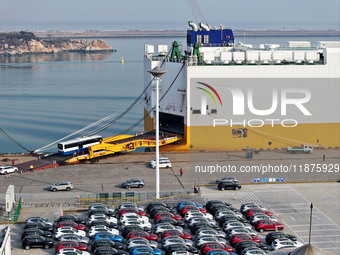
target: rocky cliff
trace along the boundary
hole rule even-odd
[[[106,52],[113,51],[112,47],[100,39],[94,40],[91,42],[83,39],[79,40],[61,39],[43,40],[39,38],[32,33],[21,31],[23,32],[0,33],[0,55],[17,55],[35,53],[48,53],[71,52]]]

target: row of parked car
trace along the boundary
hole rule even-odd
[[[259,237],[259,233],[268,230],[281,230],[285,227],[280,223],[264,208],[255,204],[243,204],[239,211],[231,206],[233,205],[217,200],[207,202],[205,206],[189,202],[180,202],[175,207],[159,202],[151,202],[145,208],[132,203],[123,203],[117,208],[107,206],[103,204],[94,204],[89,207],[87,218],[83,219],[73,216],[61,216],[56,222],[40,217],[29,217],[22,233],[22,248],[27,249],[34,247],[41,247],[48,248],[53,247],[56,239],[56,254],[60,255],[91,254],[97,255],[104,254],[159,255],[187,255],[198,254],[205,255],[266,254],[267,250],[280,248],[286,246],[299,246],[296,237],[277,231],[268,234],[264,241]]]

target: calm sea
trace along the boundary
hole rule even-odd
[[[182,43],[185,50],[185,38],[134,38],[104,39],[118,52],[99,54],[90,54],[68,53],[56,55],[36,55],[16,57],[0,57],[0,128],[29,150],[35,150],[66,136],[107,116],[120,113],[130,106],[143,89],[143,57],[145,44],[168,44],[170,48],[172,42],[176,40]],[[121,133],[143,117],[143,109],[141,101],[132,111],[113,125],[99,134],[105,137]],[[276,37],[243,37],[236,40],[254,44],[267,43],[278,43],[285,44],[289,41],[311,41],[315,46],[318,41],[339,40],[339,37],[294,37],[290,38]],[[13,153],[26,152],[22,148],[7,139],[0,132],[0,153]],[[132,135],[143,128],[143,121],[137,127],[127,133]],[[56,151],[56,146],[46,151],[51,152]],[[125,60],[124,64],[119,63],[122,56]],[[87,133],[82,131],[78,136]]]

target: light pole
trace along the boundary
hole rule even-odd
[[[159,167],[159,81],[162,75],[166,73],[167,71],[160,68],[160,67],[157,66],[151,70],[147,71],[150,73],[155,77],[156,83],[156,124],[155,122],[156,128],[156,199],[160,198],[160,194]]]

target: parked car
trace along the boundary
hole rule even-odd
[[[132,247],[143,246],[149,246],[155,248],[157,248],[158,244],[157,242],[150,240],[152,241],[147,240],[143,238],[131,238],[133,239],[129,239],[126,243],[126,246],[129,251]]]
[[[195,247],[183,245],[181,244],[172,244],[174,245],[169,245],[164,249],[165,251],[165,255],[169,255],[173,253],[173,252],[186,251],[188,252],[197,254],[198,252],[198,251]]]
[[[188,221],[190,218],[197,217],[203,217],[207,219],[207,220],[211,220],[215,218],[209,213],[203,213],[199,211],[191,211],[187,213],[186,213],[183,218],[184,221]]]
[[[95,204],[91,204],[88,209],[90,210],[88,211],[90,211],[94,209],[103,209],[108,210],[114,212],[115,212],[115,207],[111,206],[108,206],[102,203],[93,203]]]
[[[60,249],[57,253],[56,255],[74,255],[72,254],[77,255],[90,255],[90,253],[86,251],[75,249],[77,248],[63,248],[65,249]]]
[[[120,218],[120,220],[121,222],[129,220],[141,220],[145,222],[149,222],[149,218],[146,216],[139,215],[135,213],[127,213],[123,214]]]
[[[39,222],[33,222],[25,224],[24,229],[36,228],[40,229],[44,231],[48,231],[52,232],[53,230],[53,226],[48,224],[46,224]]]
[[[50,190],[54,192],[57,191],[63,191],[61,190],[69,191],[73,189],[74,188],[72,182],[60,182],[55,184],[54,184],[49,187],[49,191]]]
[[[253,214],[249,219],[250,224],[254,225],[257,221],[262,220],[271,220],[275,222],[277,222],[277,219],[274,217],[269,216],[265,214]]]
[[[265,255],[268,253],[260,248],[256,247],[248,247],[250,248],[246,248],[239,254],[244,255]]]
[[[165,231],[170,230],[178,230],[182,232],[183,232],[183,228],[182,228],[178,226],[170,225],[172,224],[160,223],[162,224],[157,224],[153,230],[153,233],[157,235],[160,234]]]
[[[254,228],[258,231],[262,233],[263,232],[266,230],[271,230],[273,231],[278,230],[280,231],[284,229],[284,225],[283,224],[279,222],[275,222],[271,220],[259,220],[261,221],[257,221],[254,225]]]
[[[113,235],[119,235],[119,230],[105,226],[99,225],[97,226],[93,226],[89,229],[88,233],[89,237],[91,237],[98,233],[109,233]]]
[[[80,242],[86,244],[90,243],[89,242],[89,238],[87,237],[80,236],[73,234],[63,234],[65,235],[61,235],[58,239],[58,241],[71,241]]]
[[[222,190],[221,191],[233,189],[237,191],[237,190],[241,189],[242,185],[236,182],[227,181],[223,181],[218,184],[218,189]]]
[[[114,248],[106,246],[102,246],[104,247],[100,247],[96,248],[93,252],[93,255],[128,255],[128,253],[122,250],[118,250]]]
[[[111,247],[117,249],[121,249],[123,248],[123,244],[119,242],[115,242],[107,239],[99,239],[94,241],[93,241],[91,246],[91,250],[94,251],[96,248],[106,246]]]
[[[139,210],[145,210],[145,207],[143,206],[138,205],[135,203],[129,202],[125,202],[121,204],[120,204],[118,208],[119,210],[126,209],[131,209],[131,208]]]
[[[290,247],[299,247],[303,245],[302,243],[297,241],[293,241],[287,238],[279,238],[281,239],[276,239],[272,242],[271,247],[274,250]]]
[[[210,211],[210,208],[215,205],[224,205],[228,207],[228,208],[232,205],[227,203],[226,203],[220,200],[209,200],[206,204],[206,206],[205,206],[208,211]]]
[[[49,219],[47,219],[43,217],[37,216],[33,216],[35,217],[30,217],[26,219],[26,223],[36,222],[40,222],[46,224],[54,226],[52,225],[54,225],[54,221]]]
[[[57,252],[62,249],[69,248],[74,248],[78,250],[87,251],[88,251],[88,245],[87,245],[83,243],[72,241],[61,241],[57,244],[56,248],[56,252]]]
[[[153,248],[148,246],[137,246],[130,249],[130,255],[138,255],[142,253],[149,253],[153,255],[162,255],[163,251],[157,248]]]
[[[253,215],[256,214],[265,214],[269,216],[272,216],[272,213],[268,211],[266,211],[259,209],[248,209],[248,210],[244,212],[245,217],[248,219]]]
[[[123,240],[123,236],[117,235],[113,235],[109,233],[98,233],[94,235],[92,240],[94,241],[97,240],[102,239],[106,239],[116,242],[121,242],[122,244]]]
[[[196,238],[198,237],[207,236],[214,236],[220,238],[226,238],[226,234],[222,231],[217,231],[211,228],[202,228],[198,230],[197,230],[195,234]]]
[[[229,239],[232,235],[239,234],[245,234],[255,237],[253,236],[257,236],[257,232],[254,230],[250,230],[246,228],[242,227],[234,227],[236,228],[231,228],[226,231],[226,233]]]
[[[176,207],[178,211],[179,210],[183,207],[186,206],[194,206],[198,208],[203,208],[203,205],[194,203],[190,201],[182,201],[184,202],[179,202]]]
[[[126,239],[137,238],[144,238],[148,240],[152,240],[157,242],[158,240],[158,236],[154,234],[150,234],[145,231],[131,231],[126,237]]]
[[[36,228],[28,228],[30,229],[25,229],[22,234],[21,236],[21,240],[25,237],[29,235],[38,235],[48,238],[52,238],[52,232],[48,231],[44,231],[40,229]]]
[[[176,244],[184,244],[182,245],[192,246],[193,244],[193,242],[192,241],[187,239],[183,239],[180,237],[167,237],[163,238],[161,243],[163,248],[164,248],[169,245]]]
[[[55,230],[54,235],[57,240],[61,235],[68,234],[72,234],[84,237],[86,236],[86,232],[82,230],[78,230],[71,227],[61,227],[63,228],[59,228]]]
[[[120,211],[119,216],[120,217],[122,217],[124,214],[129,213],[134,213],[141,216],[146,216],[146,212],[142,210],[132,209],[124,209]]]
[[[225,245],[227,246],[221,244],[217,242],[212,242],[214,243],[207,243],[201,246],[201,254],[204,255],[211,250],[220,249],[230,252],[233,252],[234,248],[228,245]]]
[[[267,209],[267,208],[261,205],[256,204],[252,203],[244,203],[246,204],[242,204],[240,208],[240,211],[243,213],[249,209],[260,209],[264,211],[268,210]]]
[[[230,237],[232,238],[229,239],[229,243],[233,246],[235,246],[235,244],[241,241],[253,241],[259,243],[260,243],[261,239],[255,236],[253,237],[249,235],[245,234],[236,234]]]
[[[135,225],[131,225],[129,226],[125,226],[127,227],[123,228],[122,233],[123,237],[125,237],[132,231],[145,231],[139,226]]]
[[[171,224],[175,226],[179,226],[184,227],[185,223],[181,220],[177,220],[170,218],[160,218],[156,221],[154,222],[157,224],[164,223]]]
[[[172,167],[172,165],[169,159],[167,158],[159,158],[159,168],[168,168]],[[156,168],[156,160],[151,160],[153,161],[149,161],[151,162],[149,163],[151,168]]]
[[[171,218],[175,220],[183,220],[182,216],[178,214],[175,215],[169,212],[164,212],[166,213],[159,212],[161,213],[157,213],[154,217],[155,222],[156,221],[161,218]]]
[[[90,210],[88,213],[88,217],[91,218],[92,215],[102,215],[100,216],[104,215],[109,217],[113,217],[115,216],[115,212],[111,211],[112,210],[102,209],[92,209],[94,210]]]
[[[192,235],[190,233],[184,232],[177,230],[167,230],[161,233],[161,239],[163,239],[167,237],[172,236],[172,237],[175,236],[180,237],[184,239],[187,239],[192,240]]]
[[[222,226],[222,228],[225,232],[226,231],[231,228],[238,227],[243,227],[248,229],[251,230],[253,229],[252,225],[245,223],[243,223],[239,221],[229,221],[225,222]]]
[[[208,251],[206,255],[237,255],[236,253],[232,252],[228,252],[224,250],[220,249],[214,249],[209,251]]]
[[[4,174],[5,175],[11,173],[16,173],[18,172],[18,168],[13,166],[9,166],[5,165],[6,166],[0,166],[0,174]]]
[[[53,247],[54,243],[53,239],[44,237],[39,235],[29,235],[25,237],[24,238],[22,241],[22,247],[27,250],[28,250],[31,248],[38,248],[42,247],[46,249]]]
[[[115,217],[104,215],[106,214],[93,214],[89,217],[88,221],[91,222],[97,220],[103,220],[113,224],[116,224],[117,226],[117,219]]]
[[[68,221],[70,222],[66,221],[61,221],[63,222],[59,222],[56,226],[56,229],[63,227],[70,227],[74,228],[78,230],[81,230],[86,231],[86,226],[83,224],[79,224],[74,222]]]
[[[195,244],[198,248],[202,246],[203,244],[208,243],[215,242],[225,245],[227,244],[225,239],[221,238],[219,238],[212,236],[203,236],[201,237],[197,237],[196,240]]]
[[[241,253],[245,248],[255,247],[257,248],[261,248],[263,250],[268,250],[269,248],[270,247],[265,244],[259,243],[252,241],[249,240],[245,241],[241,241],[235,244],[235,250],[237,253]]]
[[[127,181],[122,183],[121,186],[121,187],[126,189],[131,188],[142,188],[146,185],[145,184],[143,179],[130,179],[132,180],[127,180]]]
[[[86,220],[82,218],[77,217],[72,215],[63,215],[65,216],[60,216],[57,221],[57,223],[62,222],[70,221],[71,222],[75,222],[79,224],[84,224],[84,225],[86,224]]]
[[[297,238],[293,235],[288,234],[281,232],[276,231],[274,232],[268,233],[266,236],[265,240],[267,243],[267,244],[271,245],[274,240],[277,239],[287,238],[293,241],[297,241]]]

